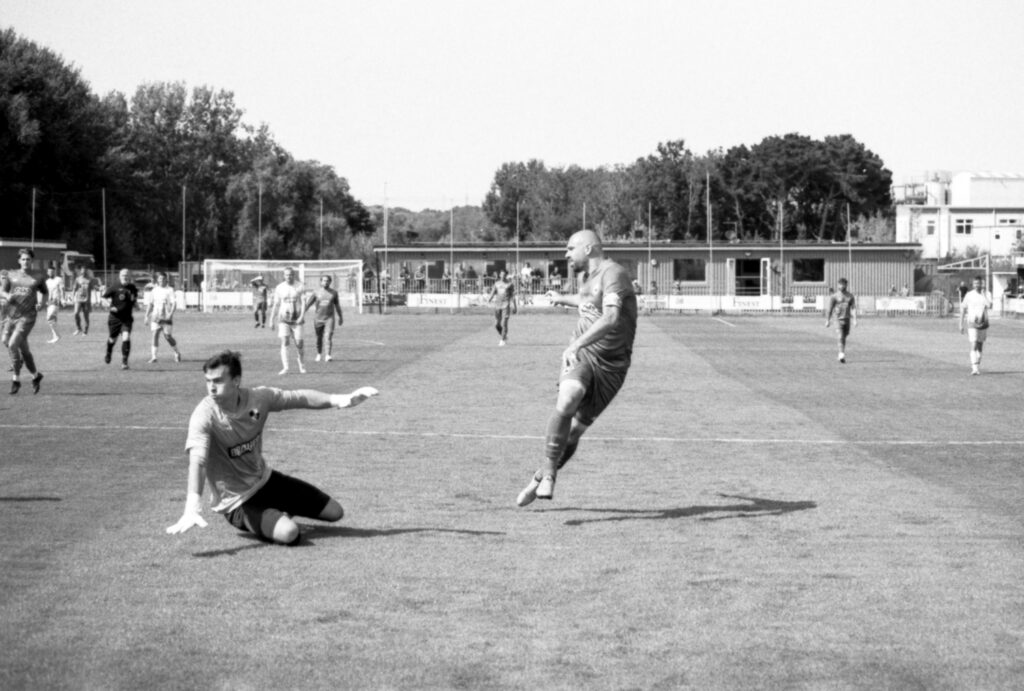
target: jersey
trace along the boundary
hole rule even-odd
[[[498,297],[496,308],[501,309],[507,308],[511,306],[515,289],[514,285],[511,281],[498,279],[493,285],[491,292],[492,296],[496,295]]]
[[[214,496],[213,511],[221,513],[233,510],[258,491],[268,480],[272,470],[263,457],[262,448],[262,434],[269,413],[304,406],[304,399],[299,392],[267,387],[246,388],[239,387],[240,404],[234,413],[226,413],[209,395],[197,405],[190,418],[186,449],[188,453],[197,452],[205,457],[205,474]]]
[[[315,304],[315,312],[314,319],[315,323],[324,323],[332,319],[336,314],[340,314],[340,305],[338,292],[333,289],[321,287],[316,290],[307,303],[307,307]]]
[[[992,305],[991,300],[983,293],[973,290],[964,296],[962,303],[962,310],[966,315],[968,328],[981,329],[987,329],[989,325],[988,313]]]
[[[137,285],[133,284],[111,286],[104,291],[103,297],[110,300],[110,316],[116,318],[123,322],[129,322],[133,321],[133,313],[138,301],[138,290]]]
[[[827,319],[835,318],[839,323],[849,321],[855,308],[855,299],[853,295],[847,291],[840,290],[830,296]]]
[[[152,306],[151,318],[159,323],[170,322],[176,305],[176,299],[173,287],[155,285],[149,292],[149,302]]]
[[[10,286],[7,310],[8,317],[12,320],[22,320],[27,323],[35,323],[38,304],[38,294],[48,295],[45,279],[30,272],[18,270],[8,272],[8,278]]]
[[[277,315],[281,323],[294,325],[304,323],[304,318],[301,299],[303,290],[301,285],[297,283],[290,284],[285,281],[276,286],[274,293],[274,299],[277,311]]]
[[[75,280],[73,290],[73,298],[76,303],[89,303],[92,290],[94,286],[95,280],[84,276],[78,276]]]
[[[253,285],[253,304],[258,305],[265,304],[267,300],[269,289],[263,282],[257,285]]]
[[[46,279],[45,284],[47,288],[47,306],[59,306],[63,292],[64,283],[63,279],[55,276],[55,277]]]
[[[581,349],[594,357],[596,365],[611,370],[626,370],[630,364],[637,323],[637,299],[628,274],[622,266],[609,259],[604,259],[594,272],[584,277],[578,294],[579,302],[579,317],[573,336],[574,340],[579,337],[601,318],[608,307],[617,307],[620,311],[620,318],[615,327],[597,341]]]

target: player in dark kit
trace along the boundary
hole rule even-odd
[[[331,276],[323,275],[320,281],[320,287],[309,296],[304,306],[304,311],[315,306],[314,321],[314,329],[316,340],[316,361],[330,362],[332,358],[333,338],[335,327],[343,324],[343,316],[340,306],[339,295],[337,291],[331,288],[332,280]],[[326,340],[326,352],[323,351]]]
[[[19,254],[19,269],[8,272],[0,287],[0,299],[6,301],[6,311],[2,336],[3,343],[8,349],[11,358],[13,374],[10,395],[16,395],[20,389],[20,373],[23,365],[33,376],[32,381],[33,393],[38,393],[43,376],[37,369],[28,342],[28,337],[35,325],[40,295],[47,296],[47,287],[44,277],[33,272],[30,266],[35,253],[30,249],[20,249]]]
[[[138,287],[133,283],[131,271],[127,269],[121,269],[118,284],[107,288],[103,293],[102,297],[110,300],[110,314],[108,320],[108,339],[106,343],[106,349],[105,362],[110,365],[113,349],[118,337],[121,336],[122,369],[129,369],[128,363],[131,346],[130,338],[134,319],[134,311],[138,302]]]
[[[487,302],[490,303],[496,295],[498,299],[494,314],[495,320],[495,328],[500,336],[499,346],[506,346],[510,314],[516,313],[518,308],[516,299],[514,282],[508,280],[506,271],[502,269],[491,289]]]
[[[265,328],[266,322],[267,309],[269,289],[262,276],[258,276],[251,281],[252,288],[254,316],[255,320],[254,328]]]
[[[568,240],[566,257],[573,270],[584,275],[577,296],[565,296],[551,290],[547,295],[552,305],[567,305],[578,307],[579,317],[571,342],[562,355],[562,366],[555,409],[547,423],[545,462],[517,498],[517,505],[524,506],[538,499],[552,499],[557,473],[574,454],[581,436],[612,401],[624,382],[630,364],[637,323],[637,299],[628,273],[622,266],[604,256],[600,238],[592,230],[581,230]]]

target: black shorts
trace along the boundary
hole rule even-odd
[[[265,485],[239,507],[225,514],[226,520],[238,529],[250,532],[264,539],[271,540],[273,535],[265,534],[262,528],[264,513],[272,511],[310,518],[318,518],[332,498],[316,487],[302,480],[284,474],[274,470]]]
[[[123,319],[119,318],[116,314],[110,314],[108,321],[108,325],[109,335],[111,339],[115,339],[124,332],[131,332],[133,325],[133,318]]]

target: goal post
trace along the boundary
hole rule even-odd
[[[362,312],[363,298],[362,284],[363,262],[359,260],[238,260],[208,259],[203,262],[203,283],[201,293],[201,307],[204,312],[229,309],[252,309],[254,293],[252,281],[261,276],[272,294],[274,287],[284,280],[284,269],[292,268],[305,294],[319,288],[321,277],[326,275],[332,278],[332,288],[339,293],[339,301],[343,309],[347,307]]]

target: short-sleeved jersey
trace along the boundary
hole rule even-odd
[[[962,312],[966,314],[968,328],[981,329],[987,329],[989,325],[988,313],[992,306],[992,302],[984,293],[973,290],[964,296],[962,303]]]
[[[59,305],[63,294],[64,282],[62,278],[54,276],[56,277],[46,279],[45,284],[47,288],[47,305]]]
[[[75,280],[73,290],[73,298],[75,302],[82,303],[89,302],[93,288],[95,287],[95,280],[85,276],[78,276]]]
[[[829,301],[829,306],[827,314],[828,319],[834,318],[839,322],[849,321],[855,308],[855,297],[847,291],[840,290],[831,295]]]
[[[302,295],[303,289],[302,284],[282,282],[275,287],[274,294],[274,300],[277,311],[277,315],[281,322],[287,324],[300,324],[304,322],[303,314]]]
[[[596,342],[581,349],[592,354],[600,365],[608,369],[620,369],[629,368],[637,324],[637,300],[628,274],[622,266],[609,259],[604,259],[595,271],[585,277],[581,284],[579,294],[579,317],[573,337],[577,338],[589,329],[604,313],[607,307],[617,307],[621,314],[615,327]]]
[[[323,323],[328,321],[341,312],[338,292],[330,288],[319,287],[311,296],[306,306],[315,306],[314,323]]]
[[[109,287],[103,292],[103,297],[110,300],[110,314],[123,322],[133,321],[133,313],[138,301],[138,289],[135,284],[131,283],[126,285],[119,284],[114,286]]]
[[[14,320],[21,319],[30,323],[34,323],[38,305],[38,294],[47,295],[48,291],[44,277],[28,272],[20,270],[15,270],[8,273],[8,278],[10,285],[8,304],[7,309],[9,318]]]
[[[497,296],[497,308],[502,309],[508,307],[512,304],[515,289],[514,285],[510,280],[498,280],[492,285],[491,296]]]
[[[253,302],[255,305],[266,304],[269,292],[269,289],[266,284],[262,282],[258,284],[253,284],[252,288],[253,292]]]
[[[302,400],[299,392],[267,387],[245,388],[239,388],[240,402],[236,412],[226,413],[209,395],[197,405],[190,418],[186,449],[189,453],[198,452],[206,458],[205,469],[207,479],[214,496],[214,512],[225,512],[236,508],[263,486],[270,476],[271,471],[262,454],[262,433],[270,412],[299,407]]]
[[[173,287],[155,285],[149,292],[148,301],[152,306],[151,318],[159,322],[165,322],[171,320],[176,304],[176,299]]]

